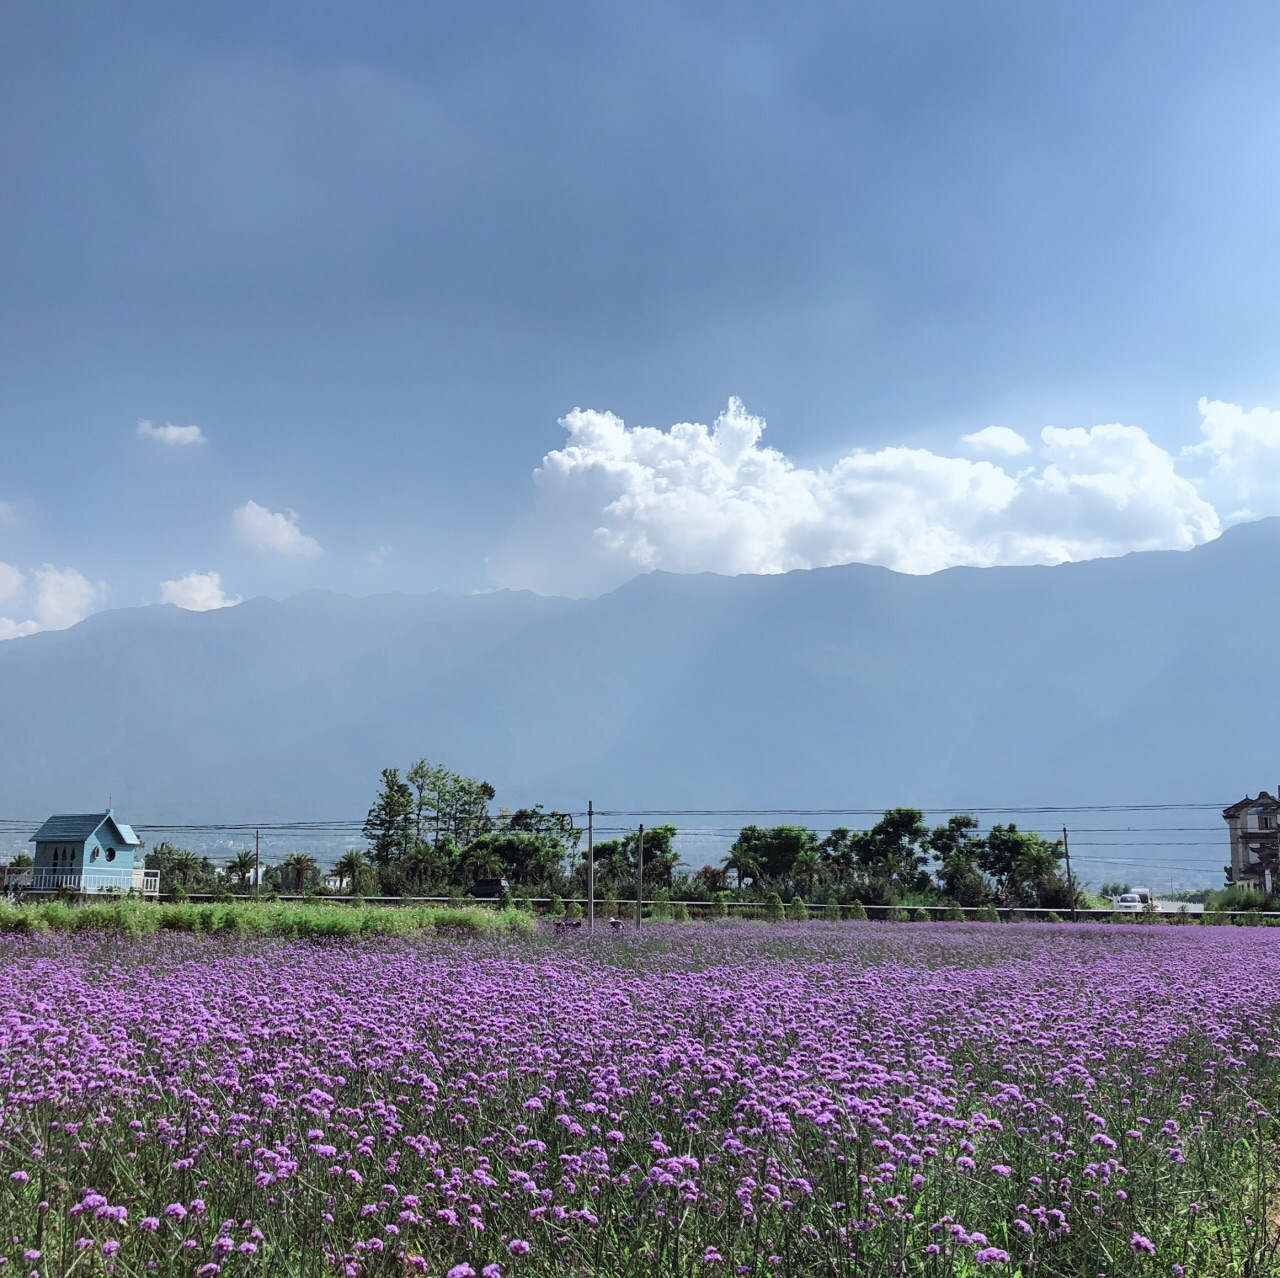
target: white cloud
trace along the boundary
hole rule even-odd
[[[857,561],[920,574],[959,564],[1053,563],[1158,547],[1188,547],[1218,535],[1219,516],[1191,481],[1177,474],[1174,459],[1137,427],[1104,424],[1088,430],[1047,428],[1041,434],[1040,462],[1011,474],[997,464],[896,447],[850,453],[827,469],[804,469],[760,442],[766,424],[733,399],[712,427],[687,422],[667,429],[629,428],[614,414],[576,409],[561,421],[570,439],[535,471],[535,511],[517,526],[488,565],[498,584],[574,595],[598,593],[646,570],[773,573]]]
[[[223,591],[221,575],[215,571],[203,573],[193,571],[176,580],[161,581],[160,585],[162,602],[173,604],[183,609],[200,612],[233,606],[241,602],[241,597],[228,598]]]
[[[77,623],[90,613],[105,596],[106,588],[101,584],[95,585],[73,568],[60,569],[48,563],[32,572],[29,577],[7,564],[0,566],[0,598],[24,600],[27,610],[35,615],[24,622],[0,616],[0,640],[25,636],[39,631],[64,629]]]
[[[25,574],[14,566],[0,561],[0,602],[5,602],[18,596],[25,582]]]
[[[207,441],[199,425],[178,426],[170,423],[157,427],[147,420],[139,420],[137,434],[141,437],[151,439],[166,445],[183,447],[203,444]]]
[[[250,500],[233,511],[233,527],[238,539],[255,548],[292,556],[317,557],[323,553],[322,547],[314,538],[302,532],[297,525],[298,516],[294,511],[274,512]]]
[[[375,568],[381,568],[385,562],[392,549],[390,545],[384,543],[379,545],[376,549],[370,552],[367,557],[369,564]]]
[[[0,500],[0,525],[13,525],[18,522],[17,513],[14,506],[11,502]]]
[[[1007,456],[1017,456],[1029,452],[1031,447],[1024,437],[1008,427],[994,425],[962,437],[962,442],[978,450],[997,453]]]

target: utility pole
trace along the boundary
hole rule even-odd
[[[260,855],[260,831],[255,828],[255,898],[260,900],[261,892]]]
[[[644,826],[640,824],[638,834],[638,868],[637,891],[637,909],[636,920],[638,929],[642,927],[643,906]]]
[[[594,878],[593,823],[593,803],[589,799],[588,808],[588,916],[589,933],[594,931],[595,893]]]
[[[1063,843],[1070,898],[1071,919],[1073,923],[1077,922],[1076,903],[1076,898],[1069,854],[1068,831],[1064,824],[1063,831]]]

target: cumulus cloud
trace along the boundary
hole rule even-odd
[[[302,532],[298,525],[298,515],[292,511],[274,512],[251,500],[234,510],[232,518],[235,534],[243,542],[255,548],[289,556],[316,557],[323,553],[322,547],[314,538]]]
[[[241,602],[241,597],[228,598],[223,591],[221,575],[215,571],[204,573],[193,571],[179,579],[162,581],[160,585],[162,602],[173,604],[182,609],[194,611],[208,611],[233,606]]]
[[[646,570],[772,573],[851,562],[874,563],[910,573],[926,573],[954,565],[1053,563],[1156,548],[1190,548],[1221,531],[1217,511],[1176,468],[1175,459],[1139,428],[1120,424],[1041,431],[1038,461],[1012,473],[993,461],[952,457],[913,447],[852,452],[825,469],[805,469],[761,442],[766,423],[733,399],[714,424],[680,423],[667,430],[629,427],[612,413],[576,409],[561,421],[569,440],[535,471],[535,508],[489,561],[490,576],[501,585],[576,595],[595,594]],[[1009,455],[1020,436],[997,426],[968,438]]]
[[[22,603],[31,616],[23,621],[0,615],[0,640],[22,637],[39,631],[64,629],[77,623],[90,613],[105,596],[105,586],[93,584],[75,569],[60,569],[51,564],[44,564],[28,576],[11,565],[0,563],[0,601]]]
[[[185,447],[203,444],[207,441],[199,425],[180,426],[168,423],[162,426],[156,426],[148,420],[140,420],[136,431],[140,437],[147,438],[168,446]]]
[[[1016,456],[1029,452],[1031,447],[1024,437],[1010,428],[994,425],[962,437],[962,442],[977,450],[996,453],[1007,456]]]

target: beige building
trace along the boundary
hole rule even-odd
[[[1222,814],[1228,825],[1231,853],[1231,865],[1224,867],[1230,883],[1265,891],[1280,891],[1280,798],[1274,798],[1264,790],[1255,798],[1247,797],[1224,809]]]

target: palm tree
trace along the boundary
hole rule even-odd
[[[797,854],[793,863],[792,876],[798,880],[804,880],[805,890],[812,895],[813,886],[822,868],[822,859],[816,846],[807,843]]]
[[[722,863],[725,870],[735,872],[737,876],[737,884],[738,890],[742,888],[744,878],[750,878],[753,882],[759,877],[760,867],[756,858],[750,852],[740,849],[731,851]]]
[[[286,876],[291,876],[294,884],[294,890],[299,893],[303,891],[307,881],[313,871],[318,869],[317,863],[314,857],[295,851],[285,858],[282,868]]]
[[[235,855],[229,862],[226,868],[228,874],[236,876],[240,889],[246,889],[256,867],[256,857],[246,849]]]
[[[347,885],[353,893],[358,892],[367,884],[371,867],[369,862],[361,851],[353,849],[347,851],[336,863],[335,870],[341,885]]]
[[[180,849],[173,856],[169,864],[170,875],[179,889],[186,890],[202,877],[202,865],[200,859],[188,850]]]

